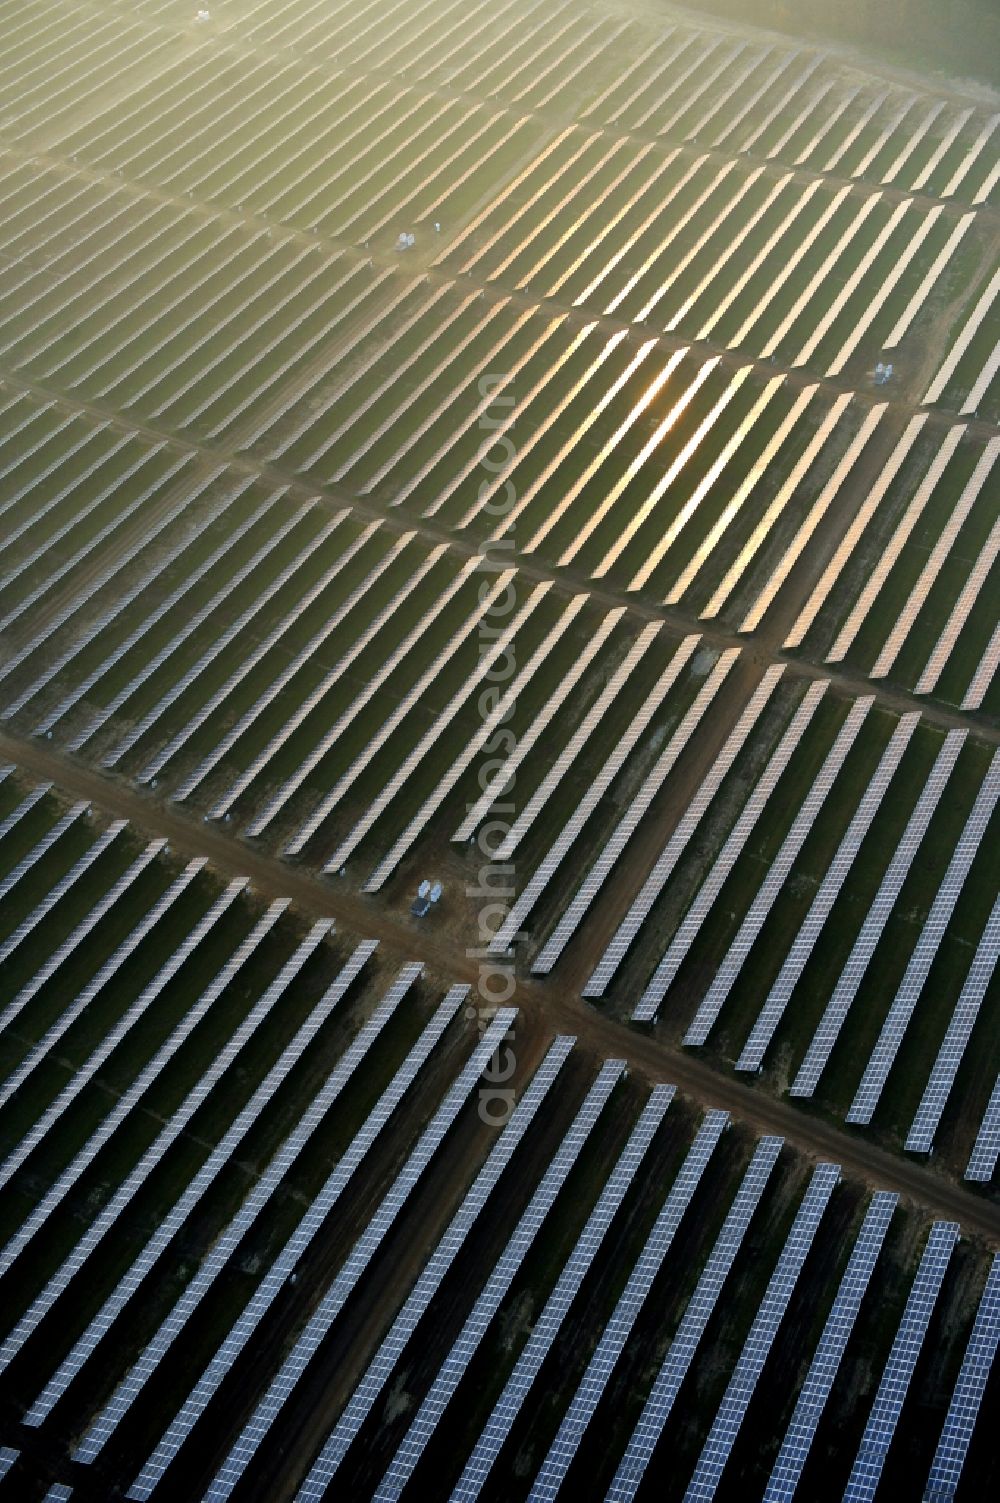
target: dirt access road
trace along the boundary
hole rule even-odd
[[[788,1102],[770,1097],[722,1073],[700,1059],[596,1011],[563,984],[549,977],[544,982],[520,980],[513,998],[531,1032],[572,1033],[598,1058],[620,1057],[647,1080],[668,1081],[707,1106],[724,1108],[760,1133],[776,1133],[809,1156],[832,1160],[873,1186],[896,1191],[934,1215],[960,1221],[965,1231],[1000,1246],[1000,1208],[922,1165],[883,1150],[849,1130],[816,1118]],[[41,780],[50,780],[71,797],[86,799],[110,816],[128,819],[135,830],[167,839],[173,851],[182,856],[204,855],[224,875],[246,874],[263,898],[288,897],[306,914],[331,917],[351,933],[377,938],[385,954],[422,962],[444,980],[477,983],[477,962],[456,946],[439,941],[431,928],[419,928],[402,915],[387,910],[379,901],[337,889],[306,869],[293,867],[242,842],[226,831],[99,772],[86,768],[46,746],[0,732],[0,756]]]

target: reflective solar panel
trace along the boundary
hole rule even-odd
[[[246,609],[230,620],[217,638],[182,675],[174,677],[153,708],[135,722],[129,731],[101,759],[102,767],[115,767],[130,750],[151,732],[171,706],[188,693],[284,586],[291,582],[343,522],[346,512],[335,514],[275,577],[258,591]],[[138,776],[140,781],[150,784],[197,730],[242,682],[246,681],[269,652],[320,595],[326,584],[342,570],[348,557],[362,548],[365,538],[364,534],[333,560],[319,580],[300,592],[289,612],[247,653],[241,656],[239,665],[200,707],[193,717],[162,746]],[[109,706],[109,715],[127,701],[143,683],[149,668]],[[205,760],[195,771],[179,783],[176,793],[183,794],[209,770]],[[275,544],[283,539],[283,530],[276,530]],[[69,744],[75,750],[80,738]],[[379,524],[372,524],[369,532],[374,532]],[[88,728],[85,739],[89,738],[93,729]]]
[[[780,1153],[783,1139],[773,1136],[761,1138],[728,1211],[722,1227],[673,1338],[607,1494],[608,1503],[625,1503],[634,1497],[675,1402],[679,1389],[693,1362],[697,1349]]]
[[[477,1497],[511,1429],[556,1338],[613,1219],[640,1166],[674,1094],[673,1086],[657,1085],[639,1119],[540,1315],[496,1404],[479,1437],[452,1495],[453,1503],[469,1503]]]
[[[572,1463],[576,1450],[625,1346],[655,1278],[668,1253],[682,1219],[694,1195],[706,1167],[728,1123],[728,1112],[709,1111],[674,1181],[640,1255],[600,1339],[530,1490],[531,1503],[538,1503],[555,1498]]]
[[[769,865],[765,876],[684,1037],[685,1045],[699,1045],[705,1042],[740,972],[747,957],[783,887],[854,743],[874,702],[874,696],[867,696],[854,702],[774,859]]]
[[[749,1071],[758,1069],[836,899],[852,868],[860,847],[920,719],[919,712],[902,718],[891,739],[843,837],[806,916],[792,944],[737,1062],[736,1069]]]
[[[546,662],[551,652],[559,643],[586,603],[587,597],[581,594],[574,597],[564,608],[555,624],[511,682],[496,705],[456,757],[447,771],[438,781],[434,789],[365,882],[363,891],[378,892],[398,865],[402,857],[422,833],[430,817],[472,764],[500,725],[508,718],[519,696]],[[508,779],[513,771],[510,757],[505,757],[503,765],[504,778]]]
[[[1000,754],[999,750],[995,755],[953,853],[948,867],[937,888],[934,899],[847,1116],[846,1121],[865,1125],[870,1123],[904,1035],[915,1010],[932,964],[1000,795]]]
[[[1000,1152],[1000,1077],[998,1077],[980,1127],[964,1176],[966,1180],[987,1183],[992,1179]]]
[[[288,1133],[231,1220],[218,1233],[183,1292],[78,1444],[73,1459],[90,1462],[95,1458],[205,1297],[294,1165],[298,1157],[423,972],[419,963],[405,965],[370,1018],[365,1022]],[[265,1099],[299,1059],[343,998],[357,970],[351,966],[339,975],[258,1090]]]
[[[270,905],[264,917],[231,956],[211,983],[93,1131],[83,1146],[42,1196],[0,1253],[0,1267],[6,1268],[23,1250],[37,1231],[141,1100],[149,1085],[156,1080],[166,1065],[242,967],[288,906],[288,900],[279,900]],[[171,1118],[169,1135],[172,1141],[185,1119],[190,1096],[175,1111]],[[233,1043],[232,1037],[225,1051],[213,1061],[209,1074],[219,1069]],[[6,1341],[0,1351],[0,1368],[4,1367],[9,1355]],[[205,1092],[201,1089],[197,1099],[203,1099]]]
[[[685,1496],[686,1503],[704,1503],[713,1498],[760,1377],[831,1195],[840,1178],[839,1165],[820,1163],[814,1171],[737,1362],[688,1486]]]
[[[284,1404],[389,1231],[481,1075],[516,1019],[516,1009],[500,1009],[411,1151],[401,1170],[254,1410],[209,1487],[205,1497],[215,1503],[230,1495]],[[397,1097],[391,1084],[380,1101],[348,1150],[271,1267],[248,1306],[196,1384],[126,1495],[137,1500],[148,1497],[233,1363],[259,1319],[295,1269],[306,1247],[394,1108]],[[411,1080],[406,1061],[398,1073],[400,1095]],[[452,1000],[456,1010],[466,989],[458,988]],[[419,1053],[420,1040],[411,1054]]]
[[[932,1228],[891,1349],[879,1385],[844,1495],[844,1503],[870,1503],[874,1499],[885,1462],[948,1264],[959,1235],[959,1227],[956,1223],[936,1222]]]
[[[923,1494],[924,1503],[951,1503],[956,1493],[1000,1340],[1000,1253],[993,1258],[985,1289],[981,1299]]]
[[[790,1089],[792,1097],[812,1096],[829,1059],[871,960],[959,756],[968,733],[962,729],[948,733],[860,930]]]
[[[810,685],[764,770],[750,794],[711,869],[698,891],[632,1013],[632,1021],[652,1021],[702,925],[745,846],[780,778],[813,717],[826,691],[826,681],[818,680]]]
[[[53,885],[32,911],[8,936],[0,945],[0,962],[7,959],[17,948],[38,926],[59,902],[114,843],[118,837],[128,827],[125,819],[112,822],[62,878]]]
[[[506,918],[490,943],[492,953],[501,953],[508,949],[544,890],[639,741],[697,647],[701,637],[692,635],[683,639],[636,714],[614,743],[601,768],[588,783],[586,790],[552,844],[541,858],[527,884],[510,907]],[[497,852],[497,859],[507,859],[514,827]]]
[[[940,1048],[928,1082],[907,1136],[905,1146],[910,1151],[930,1153],[933,1141],[1000,954],[1000,898],[998,898],[985,927]]]
[[[791,1503],[797,1488],[822,1415],[830,1394],[898,1201],[898,1195],[887,1192],[877,1192],[873,1197],[860,1230],[801,1390],[764,1494],[763,1503]]]
[[[555,963],[579,925],[585,913],[597,898],[612,868],[626,850],[641,821],[740,655],[740,649],[727,649],[722,654],[690,707],[671,736],[580,885],[547,941],[531,964],[532,973],[546,974]]]
[[[27,1412],[24,1423],[34,1426],[40,1425],[143,1282],[205,1192],[230,1159],[231,1154],[270,1099],[281,1069],[280,1062],[256,1091],[174,1203],[161,1218],[153,1232],[125,1270],[119,1280]],[[150,1160],[158,1161],[167,1142],[172,1141],[179,1128],[174,1120],[155,1143],[81,1242],[89,1248],[120,1216],[122,1207],[128,1204],[135,1181],[141,1183],[150,1169]],[[330,920],[322,920],[316,923],[262,997],[256,1021],[270,1010],[332,927]],[[57,1276],[59,1292],[66,1287],[62,1280],[71,1267],[78,1267],[79,1246]]]
[[[0,1184],[7,1183],[17,1168],[21,1166],[117,1048],[143,1018],[156,999],[249,884],[248,878],[235,879],[186,935],[146,987],[113,1024],[49,1106],[36,1118],[27,1132],[0,1167]],[[135,949],[207,864],[201,857],[190,864],[157,905],[153,907],[94,980],[66,1004],[62,1012],[0,1089],[0,1102],[25,1082],[39,1063],[51,1054],[54,1047],[109,980],[128,966]]]
[[[547,1166],[544,1175],[474,1305],[373,1495],[381,1503],[392,1503],[401,1495],[438,1423],[519,1270],[613,1090],[625,1070],[624,1060],[606,1061],[571,1126]]]
[[[583,996],[590,998],[602,996],[669,879],[699,824],[772,696],[784,672],[783,663],[770,666],[742,712],[724,747],[712,765],[638,894],[583,989]]]
[[[300,1490],[299,1497],[305,1499],[322,1498],[375,1401],[387,1383],[404,1350],[485,1206],[501,1175],[531,1125],[572,1046],[572,1040],[560,1039],[552,1046],[505,1125],[495,1145],[448,1228],[424,1266],[416,1282],[351,1397]]]

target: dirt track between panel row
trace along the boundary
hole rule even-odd
[[[647,1080],[667,1080],[705,1105],[726,1109],[761,1133],[777,1133],[805,1154],[838,1162],[846,1173],[900,1194],[934,1215],[960,1221],[966,1233],[1000,1244],[1000,1205],[994,1205],[923,1166],[873,1145],[862,1137],[743,1084],[701,1060],[595,1010],[557,979],[519,982],[513,999],[532,1030],[575,1033],[582,1046],[599,1058],[622,1057]],[[70,760],[47,747],[0,732],[0,755],[39,779],[51,779],[71,796],[88,799],[106,813],[128,820],[135,829],[166,839],[177,855],[205,855],[221,874],[247,874],[261,897],[288,896],[307,914],[331,917],[353,933],[376,938],[386,953],[420,961],[443,978],[477,983],[477,962],[455,947],[438,942],[432,928],[419,928],[378,901],[338,890],[306,869],[291,866],[238,840],[229,833]]]

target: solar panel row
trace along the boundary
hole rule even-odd
[[[826,683],[820,680],[811,684],[764,770],[750,794],[711,869],[689,907],[666,951],[632,1013],[633,1021],[650,1021],[654,1018],[690,947],[747,842],[777,784],[826,692]]]
[[[412,1150],[386,1195],[251,1414],[205,1494],[214,1501],[230,1494],[404,1206],[481,1075],[514,1022],[514,1009],[500,1009]],[[257,1321],[295,1269],[311,1239],[391,1113],[399,1097],[427,1056],[430,1037],[413,1046],[414,1065],[400,1067],[397,1090],[391,1085],[274,1262],[254,1297],[196,1384],[127,1494],[133,1498],[147,1498],[252,1332]],[[453,1016],[468,988],[455,988],[444,1007]]]
[[[931,1153],[936,1133],[1000,954],[1000,898],[998,898],[987,921],[916,1113],[907,1135],[905,1146],[909,1151]]]
[[[849,1122],[865,1124],[870,1122],[905,1032],[911,1020],[931,966],[1000,796],[1000,752],[997,752],[984,779],[946,871],[937,889],[931,908],[869,1060],[856,1095],[847,1116]]]
[[[0,1086],[0,1104],[10,1099],[81,1014],[133,958],[142,942],[180,899],[207,864],[207,857],[193,859],[155,904],[147,912],[87,985],[74,996],[57,1018]],[[36,1121],[0,1167],[0,1184],[5,1184],[97,1068],[132,1023],[128,1011],[105,1036],[91,1058],[79,1070],[47,1110]],[[230,886],[191,931],[135,1005],[137,1018],[245,887],[248,879],[239,879]],[[5,1011],[12,1017],[25,1006],[29,988],[24,988]]]
[[[875,1495],[903,1405],[950,1259],[959,1235],[959,1227],[955,1223],[935,1222],[925,1247],[866,1425],[844,1495],[844,1503],[870,1503]]]
[[[478,756],[497,730],[512,713],[518,698],[540,669],[544,668],[550,653],[575,621],[586,600],[586,595],[580,594],[571,599],[545,637],[513,679],[475,733],[465,745],[366,881],[363,890],[367,892],[379,891],[404,855],[423,832],[430,818]],[[506,758],[502,770],[505,781],[511,774],[510,758]]]
[[[109,888],[63,941],[53,950],[44,963],[25,984],[0,1014],[0,1029],[6,1029],[85,940],[115,907],[119,900],[129,893],[142,874],[165,849],[167,842],[162,838],[149,843],[144,850],[131,864],[125,873]],[[119,966],[125,957],[123,950],[117,952]],[[103,968],[105,973],[112,961]]]
[[[195,611],[183,611],[182,602],[203,580],[216,578],[220,565],[256,526],[272,516],[283,493],[279,491],[266,496],[242,522],[231,521],[221,542],[198,563],[192,561],[179,582],[97,666],[78,678],[75,673],[73,687],[35,724],[34,735],[46,735],[102,682],[106,675],[133,652],[164,618],[175,627],[166,643],[155,653],[142,672],[131,680],[131,689],[122,690],[73,740],[73,749],[79,749],[114,712],[162,666],[252,572],[257,563],[271,551],[296,524],[301,513],[294,510],[290,519],[275,523],[267,543],[241,567]],[[4,714],[8,718],[27,703],[93,641],[98,638],[103,622],[99,621],[39,676],[30,682]],[[154,574],[145,574],[129,593],[128,604],[137,599],[164,570],[158,568]],[[220,510],[224,511],[229,502],[246,493],[246,486],[230,492]],[[215,524],[218,514],[207,515],[197,536]]]
[[[771,1135],[760,1139],[679,1324],[608,1491],[608,1503],[626,1503],[635,1496],[694,1357],[781,1151],[783,1139]]]
[[[180,730],[163,745],[141,771],[138,781],[150,784],[217,710],[244,682],[253,682],[253,673],[267,653],[292,630],[330,581],[336,578],[378,529],[374,522],[333,559],[319,579],[296,598],[293,605],[248,653],[241,655],[239,663]],[[191,668],[174,681],[155,706],[102,760],[103,767],[114,766],[144,736],[161,717],[205,673],[266,605],[326,543],[348,514],[344,512],[335,515],[293,560],[237,618],[229,623]],[[260,697],[251,710],[244,713],[209,754],[180,783],[174,793],[178,799],[185,798],[235,742],[259,704]],[[347,599],[353,605],[355,596]]]
[[[4,1247],[0,1259],[0,1269],[5,1269],[21,1253],[110,1139],[137,1107],[148,1090],[212,1006],[241,971],[288,906],[288,900],[276,900],[184,1016],[44,1194]],[[229,1037],[226,1048],[216,1057],[208,1071],[174,1111],[161,1134],[147,1150],[141,1161],[144,1172],[149,1172],[181,1130],[247,1036],[247,1021]],[[67,1282],[71,1265],[77,1267],[84,1248],[81,1242],[70,1254],[56,1288],[50,1284],[28,1309],[0,1348],[0,1370]],[[140,1175],[134,1170],[126,1179],[132,1194],[139,1188]],[[82,1242],[89,1244],[92,1233],[89,1229]]]
[[[588,910],[599,894],[613,866],[621,857],[644,817],[740,656],[739,648],[731,648],[722,653],[688,711],[684,715],[659,755],[567,907],[553,931],[531,965],[532,974],[547,974],[560,956]]]
[[[528,1396],[545,1359],[559,1335],[565,1319],[661,1123],[674,1094],[673,1086],[657,1085],[652,1092],[557,1281],[475,1445],[452,1494],[453,1503],[469,1503],[477,1497]]]
[[[712,765],[638,894],[583,989],[583,995],[589,998],[602,996],[670,877],[677,863],[771,698],[784,672],[784,665],[776,664],[769,668],[740,715],[724,746]]]
[[[950,1503],[957,1491],[967,1453],[1000,1341],[1000,1255],[995,1255],[979,1305],[924,1491],[924,1503]]]
[[[873,900],[790,1089],[792,1097],[812,1096],[829,1059],[885,927],[895,907],[901,890],[950,778],[967,737],[966,731],[950,731],[946,737]]]
[[[839,1165],[822,1163],[816,1167],[792,1225],[697,1462],[684,1498],[692,1503],[704,1503],[713,1498],[766,1361],[816,1235],[821,1220],[840,1175]]]
[[[364,630],[356,632],[347,650],[325,674],[251,763],[212,805],[210,817],[222,817],[267,765],[303,721],[318,707],[366,648],[425,581],[445,552],[440,546],[422,557],[385,607],[379,610]],[[415,534],[405,534],[382,555],[359,583],[245,712],[194,773],[179,786],[176,797],[186,797],[261,716],[362,601],[376,583],[407,549]],[[419,621],[378,668],[374,677],[337,717],[334,724],[295,772],[283,781],[247,825],[247,834],[260,835],[321,758],[330,750],[374,692],[400,662],[411,647],[456,594],[472,570],[468,566],[450,581]]]
[[[608,679],[591,708],[585,715],[537,788],[518,813],[497,851],[497,860],[506,860],[512,856],[541,809],[545,807],[557,787],[612,708],[617,697],[647,652],[661,634],[660,623],[653,623],[643,628],[622,661]]]
[[[420,977],[421,965],[406,965],[301,1114],[229,1223],[221,1230],[175,1304],[83,1436],[74,1454],[77,1460],[92,1461],[105,1444],[239,1247],[293,1166],[300,1153],[353,1076],[357,1068]],[[344,997],[358,969],[354,965],[339,975],[296,1038],[291,1063],[295,1063]]]
[[[555,1498],[575,1457],[580,1440],[584,1434],[643,1307],[656,1276],[662,1266],[713,1153],[729,1121],[728,1113],[710,1110],[674,1180],[639,1257],[630,1272],[624,1288],[602,1334],[531,1487],[529,1498],[535,1503]]]
[[[9,870],[0,881],[0,899],[6,897],[15,887],[57,843],[90,808],[89,803],[84,801],[76,804],[63,816],[53,824],[40,841],[35,844],[27,854]]]
[[[419,1276],[347,1404],[298,1494],[305,1500],[322,1497],[402,1355],[499,1180],[532,1123],[571,1048],[571,1040],[559,1039],[549,1050],[504,1127],[496,1143],[440,1241],[424,1265]],[[607,1080],[612,1086],[624,1067],[617,1061],[609,1062]]]
[[[684,1037],[685,1044],[696,1045],[704,1043],[756,940],[833,786],[874,702],[874,697],[867,696],[854,702],[810,789],[806,795],[778,852],[771,863],[751,905]]]
[[[374,1497],[385,1503],[398,1498],[411,1477],[443,1413],[536,1238],[625,1069],[624,1060],[606,1061],[574,1120],[548,1164],[539,1183],[438,1372],[375,1491]]]
[[[870,1282],[898,1201],[896,1194],[880,1191],[873,1196],[850,1256],[771,1473],[762,1503],[791,1503],[797,1489],[819,1425]]]
[[[510,907],[507,916],[489,945],[492,953],[501,953],[509,947],[555,872],[562,863],[587,822],[644,733],[696,650],[701,637],[692,635],[683,639],[674,652],[667,666],[645,698],[638,712],[621,734],[552,844],[536,866],[529,881]],[[511,849],[511,834],[497,851],[497,859],[505,860]]]
[[[835,902],[858,856],[861,845],[896,773],[903,755],[920,720],[920,713],[914,712],[901,718],[841,840],[806,916],[796,935],[739,1057],[736,1068],[743,1071],[758,1069]]]
[[[141,1286],[160,1257],[214,1181],[225,1170],[235,1150],[298,1058],[308,1030],[308,1020],[273,1066],[136,1255],[27,1412],[24,1423],[33,1426],[40,1425]],[[128,1191],[145,1177],[180,1129],[175,1118],[168,1124],[60,1270],[55,1279],[64,1289],[63,1278],[80,1254],[83,1242],[89,1247],[107,1228],[111,1206],[128,1204]],[[317,922],[261,998],[254,1024],[272,1008],[332,928],[331,920]],[[227,1044],[210,1072],[216,1080],[215,1066],[232,1062],[238,1043],[247,1041],[237,1033]],[[326,998],[316,1004],[322,1008]]]

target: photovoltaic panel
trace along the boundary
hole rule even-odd
[[[504,1127],[496,1143],[450,1225],[426,1264],[350,1399],[301,1488],[298,1497],[304,1499],[322,1498],[370,1410],[391,1376],[395,1366],[487,1202],[500,1177],[534,1119],[571,1048],[571,1040],[562,1039],[553,1044]]]
[[[898,1200],[897,1194],[879,1191],[873,1196],[802,1387],[765,1492],[763,1503],[791,1503],[853,1329]]]
[[[161,1217],[151,1235],[140,1248],[96,1313],[25,1415],[25,1424],[39,1427],[152,1270],[159,1257],[174,1238],[211,1184],[231,1160],[232,1153],[270,1100],[275,1089],[293,1065],[296,1054],[296,1040],[308,1032],[308,1019],[246,1104],[172,1206]],[[268,990],[272,1003],[331,929],[331,920],[318,921]]]
[[[905,1146],[908,1150],[929,1153],[940,1121],[1000,954],[1000,898],[998,898],[985,927],[919,1106],[908,1133]]]
[[[52,1102],[37,1117],[26,1134],[6,1158],[0,1171],[0,1184],[6,1184],[16,1169],[20,1167],[130,1032],[140,1022],[166,986],[195,953],[198,947],[249,884],[245,877],[234,881],[189,931],[151,981],[111,1027]],[[127,968],[131,956],[149,926],[141,923],[95,980],[71,1000],[0,1091],[0,1100],[6,1100],[8,1092],[21,1085],[41,1059],[48,1055],[86,1005],[116,972]],[[179,880],[147,917],[155,923],[205,864],[201,859],[191,863]]]
[[[934,899],[857,1091],[846,1120],[853,1123],[866,1125],[870,1122],[902,1040],[916,1007],[935,956],[1000,796],[1000,754],[999,750],[993,758]]]
[[[802,804],[752,903],[684,1037],[685,1045],[699,1045],[705,1042],[740,972],[747,957],[783,887],[854,743],[874,702],[874,696],[867,696],[854,703]]]
[[[117,838],[128,827],[125,819],[112,822],[109,826],[61,879],[53,885],[32,911],[8,936],[0,945],[0,961],[6,960],[23,941],[29,936],[56,905],[76,884],[99,858],[110,848]]]
[[[543,891],[581,833],[584,827],[645,732],[664,699],[673,688],[700,641],[699,635],[691,635],[683,639],[636,714],[617,739],[599,772],[590,780],[576,807],[539,863],[526,886],[511,906],[505,920],[490,943],[491,953],[504,953],[509,947]],[[497,851],[497,859],[506,859],[510,837]]]
[[[1000,1077],[998,1077],[982,1120],[964,1176],[966,1180],[982,1183],[987,1183],[992,1179],[1000,1152]]]
[[[824,1213],[840,1177],[840,1167],[834,1164],[821,1163],[816,1168],[791,1228],[704,1445],[685,1495],[686,1503],[706,1503],[713,1498],[749,1405]]]
[[[461,842],[469,839],[484,819],[510,777],[514,775],[591,664],[604,647],[624,613],[624,608],[616,608],[608,613],[592,632],[564,673],[560,681],[550,692],[531,723],[524,731],[498,771],[487,781],[483,792],[472,806],[451,837],[453,842]]]
[[[706,1167],[729,1120],[726,1112],[713,1110],[707,1114],[669,1192],[637,1262],[598,1343],[551,1446],[531,1487],[530,1503],[546,1503],[556,1497],[576,1453],[578,1444],[588,1425],[677,1232],[680,1222],[692,1199]]]
[[[951,1503],[957,1492],[964,1464],[1000,1340],[1000,1254],[995,1254],[950,1403],[923,1495],[924,1503]]]
[[[44,798],[51,790],[53,786],[49,781],[33,788],[9,814],[0,821],[0,840],[4,839]]]
[[[728,649],[722,654],[688,710],[673,733],[592,866],[585,876],[549,938],[531,964],[532,974],[545,974],[551,969],[581,922],[584,914],[598,896],[612,868],[625,852],[641,821],[740,655],[739,649]]]
[[[426,1063],[468,994],[468,986],[460,985],[450,988],[335,1166],[274,1259],[257,1288],[166,1429],[155,1450],[131,1488],[134,1494],[148,1493],[165,1470],[266,1313],[292,1276],[309,1246]]]
[[[447,770],[364,884],[365,892],[378,891],[398,865],[404,854],[425,829],[427,822],[447,795],[480,754],[484,745],[508,716],[528,683],[545,664],[550,653],[560,641],[585,604],[588,597],[581,593],[569,601],[543,640],[504,692],[497,704],[471,738],[460,750]],[[510,774],[509,759],[504,759],[505,776]]]
[[[858,855],[859,850],[920,719],[918,712],[901,719],[856,810],[777,976],[740,1055],[736,1069],[749,1071],[758,1069],[825,923]]]
[[[764,809],[813,717],[826,691],[826,681],[818,680],[809,687],[764,770],[746,801],[734,826],[685,915],[632,1013],[632,1021],[652,1021],[689,950],[744,848]]]
[[[184,1015],[180,1022],[131,1083],[55,1181],[36,1202],[30,1214],[0,1252],[0,1268],[5,1269],[20,1253],[130,1114],[140,1103],[144,1094],[242,967],[288,906],[288,900],[282,899],[270,904],[265,915],[232,954],[211,983]],[[185,1112],[189,1097],[171,1115],[167,1136],[173,1142],[186,1119]],[[238,1029],[213,1061],[211,1071],[220,1066],[239,1035]],[[5,1342],[0,1357],[0,1370],[8,1358],[8,1342]],[[200,1089],[198,1096],[203,1100],[205,1092]]]
[[[116,766],[135,744],[151,732],[170,707],[196,686],[202,676],[287,584],[304,568],[346,518],[347,512],[336,513],[278,574],[257,590],[248,608],[227,622],[223,630],[185,673],[174,677],[154,707],[134,723],[128,733],[101,760],[102,767]],[[166,742],[139,775],[139,782],[151,783],[197,730],[254,671],[265,656],[298,621],[350,559],[379,528],[377,521],[333,560],[318,580],[298,592],[293,606],[270,631],[266,631],[253,649],[241,656],[239,664],[222,685],[209,696],[181,730]],[[221,751],[218,747],[207,760],[177,786],[175,793],[182,796],[208,772]],[[145,673],[112,701],[107,713],[113,714],[141,687]],[[87,728],[69,746],[76,750],[98,729],[99,725]],[[220,744],[221,748],[240,726],[239,722]],[[282,542],[282,528],[274,533],[275,544]]]
[[[790,1090],[792,1097],[811,1097],[828,1061],[907,876],[968,735],[966,730],[955,730],[948,733],[860,930]]]
[[[674,1095],[673,1086],[656,1085],[632,1133],[542,1311],[532,1327],[531,1334],[469,1458],[452,1495],[452,1503],[473,1503],[504,1443],[559,1332],[571,1306],[634,1177]]]
[[[642,659],[658,640],[661,632],[661,623],[652,623],[643,629],[613,673],[608,677],[599,696],[557,756],[555,761],[517,815],[497,851],[497,859],[506,860],[512,855],[539,812],[543,809],[590,739],[602,726],[613,709],[615,700]],[[506,776],[506,765],[502,771]]]
[[[293,1166],[298,1157],[422,974],[420,963],[410,963],[404,966],[369,1019],[364,1023],[267,1164],[230,1222],[218,1233],[183,1292],[77,1445],[73,1459],[88,1462],[94,1460],[202,1301]],[[294,1041],[294,1059],[296,1063],[348,990],[357,970],[349,966],[339,975]],[[292,1060],[283,1060],[283,1070],[291,1067]],[[272,1085],[269,1077],[264,1089]]]
[[[583,996],[590,998],[602,996],[630,946],[639,932],[702,819],[773,694],[784,672],[784,664],[770,666],[741,714],[737,723],[670,838],[638,895],[633,902],[583,989]]]
[[[409,711],[428,690],[494,604],[505,592],[514,576],[512,571],[505,571],[439,650],[429,666],[419,675],[375,734],[369,736],[363,751],[323,797],[295,834],[282,848],[285,854],[299,854],[348,791],[358,776],[370,765],[382,746]],[[350,721],[392,671],[413,637],[423,634],[424,627],[422,622],[376,671],[374,676],[321,740],[304,765],[309,769],[327,752],[335,737]],[[480,560],[473,559],[459,571],[452,583],[434,597],[426,612],[434,616],[474,571]],[[337,870],[346,853],[345,843],[339,859],[327,860],[323,870]],[[255,832],[263,825],[261,815],[252,822]],[[275,802],[273,798],[267,808],[270,815]]]
[[[44,963],[0,1014],[0,1028],[6,1028],[92,931],[137,881],[139,877],[162,851],[167,844],[165,838],[152,841],[133,862],[125,873],[105,892],[65,939],[47,957]],[[129,952],[123,947],[119,952],[119,966]],[[99,974],[111,974],[106,965]]]
[[[264,1393],[206,1492],[206,1499],[214,1503],[230,1495],[280,1411],[391,1228],[487,1065],[515,1022],[516,1009],[500,1009],[414,1147],[380,1205]],[[132,1498],[145,1498],[231,1364],[224,1347],[197,1384],[171,1427],[127,1495]],[[299,1257],[292,1238],[290,1258],[276,1260],[267,1279],[284,1284]]]
[[[781,1151],[783,1139],[773,1136],[761,1138],[730,1207],[707,1262],[678,1327],[607,1494],[607,1503],[627,1503],[635,1496],[705,1330]]]
[[[73,825],[80,818],[90,809],[90,803],[83,801],[76,804],[46,832],[42,838],[0,881],[0,899],[5,898]]]
[[[844,1495],[844,1503],[873,1503],[884,1465],[950,1258],[959,1236],[957,1223],[938,1222],[933,1225],[880,1382]]]
[[[403,1491],[490,1324],[498,1310],[610,1096],[626,1067],[623,1060],[606,1061],[572,1124],[549,1163],[541,1181],[484,1286],[374,1494],[379,1503],[395,1503]]]
[[[420,763],[433,749],[449,725],[475,693],[496,663],[510,648],[512,643],[551,589],[552,581],[545,581],[536,586],[507,627],[487,646],[483,641],[476,665],[460,684],[443,708],[439,710],[415,746],[401,761],[381,790],[369,802],[364,812],[323,864],[327,872],[339,871],[366,835],[400,792]],[[366,748],[355,764],[367,769],[378,750],[378,745]],[[417,705],[426,686],[420,681],[414,687],[409,705]],[[362,889],[368,893],[378,889],[369,879]]]

